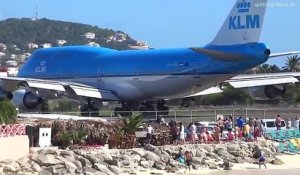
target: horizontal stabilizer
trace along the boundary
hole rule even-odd
[[[269,58],[279,57],[282,56],[295,55],[300,54],[300,51],[289,51],[287,52],[273,53],[269,55]]]
[[[249,87],[260,86],[269,85],[282,84],[295,83],[300,81],[296,78],[292,76],[270,76],[262,77],[264,76],[258,77],[248,78],[238,77],[238,76],[226,81],[227,82],[235,88],[240,88]]]

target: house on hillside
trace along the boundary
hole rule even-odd
[[[84,34],[85,38],[88,39],[95,39],[95,33],[89,32],[88,32]]]
[[[118,33],[118,31],[115,35],[116,41],[121,42],[125,41],[127,39],[127,35],[123,33]]]
[[[37,49],[38,48],[38,44],[32,43],[27,43],[28,50],[29,49]]]
[[[52,47],[52,44],[50,43],[44,43],[40,45],[44,48],[48,48]]]
[[[57,40],[57,44],[60,46],[61,46],[67,43],[67,41],[65,40]]]
[[[99,44],[95,42],[90,42],[86,45],[96,47],[100,47],[100,44]]]
[[[0,58],[7,56],[6,55],[5,53],[1,52],[0,53]]]
[[[149,44],[148,46],[145,42],[139,41],[137,41],[137,43],[135,45],[129,44],[128,45],[129,48],[139,50],[143,50],[151,48],[149,46]]]
[[[7,48],[6,44],[0,43],[0,51],[5,51]]]

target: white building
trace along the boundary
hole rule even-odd
[[[0,52],[0,58],[6,56],[6,54],[2,52]]]
[[[52,47],[52,44],[50,43],[46,43],[42,44],[43,49],[44,48],[48,48]]]
[[[57,44],[60,46],[61,46],[67,43],[67,41],[65,40],[57,40]]]
[[[5,51],[7,48],[6,44],[0,43],[0,49],[1,51]]]
[[[145,42],[139,41],[137,41],[136,45],[133,45],[129,44],[128,47],[132,49],[142,50],[149,49],[149,44],[148,46]]]
[[[115,37],[118,42],[122,42],[122,41],[126,40],[127,36],[126,34],[121,33],[117,33],[116,32]]]
[[[38,44],[32,43],[28,43],[27,46],[29,49],[34,49],[38,48]]]
[[[86,32],[88,33],[85,33],[85,38],[88,39],[95,39],[95,33],[90,32]]]
[[[100,47],[100,44],[99,44],[95,42],[89,42],[87,45],[95,47]]]

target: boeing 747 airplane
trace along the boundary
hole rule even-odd
[[[265,0],[237,0],[221,28],[213,40],[203,47],[194,47],[178,49],[125,50],[121,51],[111,49],[82,46],[76,46],[41,49],[35,51],[19,72],[17,77],[6,77],[0,79],[0,95],[11,99],[20,108],[32,109],[36,108],[45,100],[57,98],[67,98],[79,100],[88,104],[83,110],[88,111],[104,101],[120,101],[123,107],[118,110],[127,111],[145,109],[151,102],[155,101],[157,111],[167,109],[164,103],[164,99],[174,99],[220,92],[222,91],[217,85],[221,83],[228,83],[236,88],[262,86],[267,93],[273,93],[277,86],[273,85],[299,82],[295,73],[238,76],[242,73],[265,62],[273,57],[300,53],[296,51],[272,54],[267,45],[259,41],[263,24],[266,6],[255,5],[268,2]]]

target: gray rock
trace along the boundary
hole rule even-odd
[[[203,148],[205,150],[209,153],[213,152],[213,149],[211,145],[204,145]]]
[[[268,148],[261,148],[261,152],[262,150],[264,152],[266,157],[271,158],[275,157],[275,153],[277,152],[274,152]]]
[[[122,173],[123,173],[121,169],[116,166],[110,165],[109,164],[108,168],[111,172],[117,175],[118,175]]]
[[[4,166],[3,171],[4,172],[10,173],[8,172],[13,173],[14,173],[20,170],[20,167],[18,163],[14,162],[10,163]]]
[[[47,154],[58,155],[59,153],[57,149],[43,149],[37,152],[40,154]]]
[[[162,151],[159,155],[161,161],[165,163],[168,163],[170,159],[170,158],[169,154],[165,151]]]
[[[244,162],[251,163],[255,162],[254,161],[252,158],[248,157],[245,157],[243,158]]]
[[[149,144],[145,145],[144,148],[145,150],[153,152],[158,149],[156,146]]]
[[[192,167],[194,170],[198,170],[200,167],[201,166],[197,164],[193,164],[192,162]]]
[[[193,164],[200,165],[202,164],[202,159],[197,157],[193,157],[192,160]]]
[[[55,158],[55,156],[51,154],[47,154],[43,155],[45,154],[41,154],[37,156],[38,160],[41,164],[42,165],[48,166],[49,165],[54,165],[62,163],[63,162]]]
[[[86,175],[106,175],[106,173],[96,170],[88,166],[84,166],[83,169],[83,174]]]
[[[284,163],[281,159],[277,158],[273,160],[270,162],[270,163],[274,165],[284,165]]]
[[[225,166],[223,170],[232,170],[232,167],[227,167]]]
[[[99,159],[96,155],[92,154],[88,154],[84,157],[89,160],[92,164],[99,163]]]
[[[236,157],[232,159],[231,162],[236,163],[244,163],[244,162],[243,158],[239,157]]]
[[[114,175],[114,173],[112,172],[104,165],[96,163],[95,165],[94,163],[94,167],[95,169],[100,171],[108,175]]]
[[[72,162],[67,161],[63,163],[65,163],[65,165],[67,172],[72,173],[74,173],[77,168],[77,166]]]
[[[211,162],[208,164],[209,168],[210,169],[218,169],[218,165],[215,163]]]
[[[42,170],[37,174],[40,175],[52,175],[52,173],[48,171],[43,169],[44,170]]]
[[[78,161],[80,161],[83,167],[86,166],[92,167],[90,166],[94,165],[87,159],[81,156],[79,156],[78,159]]]
[[[61,175],[70,174],[66,172],[68,171],[64,168],[58,168],[60,169],[55,169],[55,175]]]
[[[31,167],[34,172],[40,172],[42,170],[40,166],[38,165],[40,164],[34,163],[33,163]]]
[[[155,161],[154,166],[155,164],[155,167],[159,170],[164,170],[166,168],[166,164],[164,162],[160,161]]]
[[[194,156],[198,157],[201,157],[202,158],[206,156],[206,153],[201,149],[197,150],[196,151],[196,155]]]
[[[147,168],[145,169],[152,167],[152,165],[151,167],[148,161],[140,161],[139,164],[141,166],[144,168]]]
[[[233,167],[233,164],[232,163],[228,161],[224,161],[223,166],[226,167]]]
[[[74,163],[76,165],[77,169],[82,169],[82,164],[79,160],[75,160]]]
[[[133,161],[135,162],[139,162],[141,160],[141,156],[137,154],[132,154],[131,156]]]
[[[74,157],[74,152],[73,151],[65,150],[60,150],[60,155],[65,156],[69,156]]]
[[[146,153],[144,150],[140,149],[133,149],[129,151],[133,152],[131,153],[133,154],[137,154],[141,157],[143,157],[147,154]]]
[[[229,144],[228,143],[227,148],[229,152],[236,151],[238,151],[240,149],[239,146],[240,145],[234,144]]]
[[[160,159],[160,157],[154,153],[149,151],[146,153],[145,159],[146,157],[146,161],[147,160],[159,161]]]

